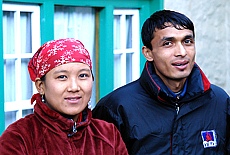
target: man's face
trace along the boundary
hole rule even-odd
[[[195,57],[195,42],[194,38],[193,33],[191,30],[187,29],[183,29],[179,30],[172,26],[170,26],[160,30],[158,28],[154,33],[154,37],[152,41],[151,42],[152,47],[152,51],[149,52],[149,56],[150,56],[148,60],[153,61],[155,68],[156,72],[161,78],[164,82],[169,82],[169,80],[178,81],[185,81],[186,77],[188,77],[194,65]]]

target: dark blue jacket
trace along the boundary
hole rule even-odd
[[[139,79],[116,90],[101,99],[93,111],[93,117],[99,118],[115,124],[120,131],[130,154],[147,155],[151,154],[156,155],[230,155],[230,102],[229,97],[224,90],[214,85],[210,84],[208,80],[204,74],[196,64],[187,80],[187,88],[183,97],[173,98],[170,92],[159,77],[155,73],[153,65],[151,62],[147,62],[141,76]]]

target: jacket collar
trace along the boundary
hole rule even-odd
[[[169,91],[167,87],[155,72],[154,67],[152,62],[147,61],[144,68],[140,78],[140,82],[142,86],[146,91],[147,92],[149,92],[149,95],[153,97],[163,101],[172,99],[173,97]],[[195,63],[191,73],[188,78],[187,81],[187,90],[183,98],[188,100],[201,94],[205,92],[210,89],[210,83],[209,81],[197,64]]]
[[[78,132],[82,130],[87,126],[88,126],[91,120],[92,114],[91,110],[86,107],[84,111],[81,113],[82,117],[82,120],[76,123],[72,120],[64,117],[57,112],[51,109],[45,104],[41,101],[41,97],[40,94],[34,94],[32,98],[31,97],[31,102],[32,104],[35,100],[36,102],[36,104],[34,106],[34,113],[35,115],[42,124],[43,125],[50,130],[58,134],[65,133],[65,137],[67,135],[74,135],[73,132],[73,127],[76,127],[77,131]]]

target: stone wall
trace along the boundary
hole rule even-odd
[[[230,1],[228,0],[175,0],[164,0],[164,8],[167,9],[178,11],[184,14],[190,18],[193,22],[195,26],[196,51],[197,52],[196,57],[196,62],[201,68],[209,79],[211,83],[215,84],[225,89],[228,94],[230,94],[230,29]]]

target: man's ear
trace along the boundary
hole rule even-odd
[[[38,92],[43,95],[44,93],[44,80],[43,82],[40,78],[36,78],[35,81],[35,85]]]
[[[142,47],[142,52],[145,58],[149,61],[153,61],[153,57],[152,52],[150,49],[145,46]]]

